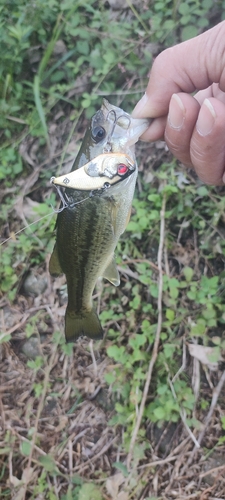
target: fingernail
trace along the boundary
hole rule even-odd
[[[197,130],[200,135],[205,136],[209,134],[212,130],[215,122],[216,114],[214,109],[209,99],[205,99],[199,113],[198,119],[196,125]]]
[[[142,117],[143,111],[146,106],[148,99],[147,94],[146,96],[146,92],[141,99],[139,101],[135,107],[132,113],[132,117],[135,118],[137,118]]]
[[[185,118],[185,109],[183,104],[180,98],[177,94],[173,94],[170,101],[168,120],[171,127],[177,130],[181,129],[182,126]]]

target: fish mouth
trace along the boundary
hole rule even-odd
[[[151,122],[151,120],[145,119],[139,119],[131,118],[131,120],[127,135],[127,145],[131,146],[135,144],[139,139],[142,134],[147,130]]]
[[[87,191],[106,190],[130,176],[136,169],[136,163],[127,155],[119,153],[105,153],[98,156],[97,157],[78,169],[67,174],[56,178],[52,176],[51,181],[54,185],[66,187],[74,190]]]
[[[142,119],[134,118],[129,114],[123,111],[122,109],[112,105],[105,99],[104,99],[101,107],[105,120],[111,123],[111,130],[108,135],[107,140],[107,144],[105,149],[107,152],[107,146],[109,151],[111,146],[113,151],[121,148],[126,150],[134,145],[138,141],[140,137],[148,128],[152,121],[151,119]]]

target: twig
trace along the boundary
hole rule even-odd
[[[149,467],[155,467],[159,465],[163,465],[167,463],[169,463],[177,459],[177,455],[173,455],[175,456],[169,456],[164,459],[160,460],[156,460],[145,464],[137,467],[138,471],[139,470]]]
[[[164,242],[165,224],[165,217],[166,197],[164,193],[162,204],[161,214],[160,235],[160,239],[158,251],[158,258],[157,256],[158,264],[159,275],[158,282],[158,319],[156,335],[151,358],[148,370],[142,398],[136,423],[132,436],[129,450],[127,458],[127,467],[129,471],[131,462],[135,443],[141,423],[148,394],[150,384],[154,365],[156,361],[158,354],[158,348],[160,340],[161,329],[162,323],[162,304],[163,282],[163,277],[162,262]]]
[[[213,413],[216,405],[223,386],[225,381],[225,369],[218,383],[213,392],[210,408],[205,420],[204,427],[204,429],[200,432],[198,440],[198,441],[200,444],[204,436],[206,428],[207,428]]]
[[[164,250],[164,255],[165,271],[167,276],[170,277],[170,271],[168,258],[167,245],[165,245]]]
[[[186,417],[184,412],[182,408],[179,407],[179,411],[181,419],[188,434],[194,443],[196,447],[196,448],[200,448],[200,444],[199,443],[196,439],[194,435],[188,425],[186,421]],[[172,382],[168,374],[168,380],[171,390],[171,391],[176,402],[178,403],[178,401],[176,393]]]
[[[213,475],[211,474],[216,473],[220,471],[221,470],[225,469],[225,464],[219,466],[206,471],[199,474],[199,478],[202,478],[208,475]]]
[[[68,448],[69,464],[69,471],[70,477],[72,477],[73,471],[73,444],[71,439],[69,439],[68,442]]]
[[[73,469],[73,472],[76,472],[80,474],[87,466],[95,461],[100,457],[105,454],[115,441],[118,440],[118,436],[116,436],[113,438],[103,446],[103,448],[95,455],[82,464],[78,466]]]
[[[182,364],[180,368],[178,370],[174,376],[172,380],[172,383],[174,383],[181,373],[185,370],[186,366],[186,345],[184,339],[183,342],[183,349],[182,360]]]
[[[14,325],[8,330],[2,333],[0,339],[1,337],[1,341],[2,341],[4,337],[10,335],[16,330],[22,327],[29,317],[29,314],[26,314],[21,321]]]
[[[44,403],[47,391],[48,390],[49,378],[50,373],[54,365],[55,356],[56,356],[58,348],[58,344],[55,344],[52,354],[50,358],[50,359],[46,365],[45,371],[45,375],[43,383],[43,390],[39,401],[34,427],[34,432],[32,436],[30,453],[28,459],[28,464],[27,466],[28,470],[31,466],[31,463],[33,459],[33,452],[35,448],[35,443],[38,431],[38,427],[40,416],[44,406]],[[25,500],[28,483],[29,482],[25,482],[24,487],[24,491],[23,500]]]
[[[99,384],[96,388],[94,392],[89,396],[86,396],[87,400],[90,401],[94,400],[95,398],[102,388],[102,384]]]
[[[93,365],[93,369],[95,377],[97,377],[98,371],[96,360],[93,348],[93,341],[92,339],[89,343],[89,346],[92,359]]]
[[[205,420],[204,424],[204,428],[202,430],[199,435],[198,440],[199,445],[201,445],[201,443],[205,434],[205,432],[210,422],[212,416],[220,394],[225,381],[225,369],[218,383],[213,392],[210,408]],[[182,470],[181,474],[181,476],[184,472],[193,461],[194,457],[196,453],[197,447],[195,446],[190,455],[185,465]]]
[[[195,408],[198,400],[200,388],[200,364],[199,360],[195,357],[193,359],[193,363],[192,382],[192,386],[195,398]],[[194,339],[193,337],[193,343],[197,344],[197,339]]]
[[[129,276],[134,279],[141,282],[141,281],[139,277],[138,273],[134,272],[128,268],[126,266],[125,270],[122,266],[117,266],[118,271],[122,274],[126,276],[126,275]]]
[[[9,427],[13,434],[15,434],[20,440],[30,444],[32,442],[24,436],[23,436],[17,431],[16,431],[11,426]],[[40,455],[45,456],[46,456],[46,452],[39,447],[38,447],[35,443],[33,447]]]
[[[140,259],[136,258],[138,259],[131,259],[123,260],[121,264],[121,268],[124,265],[129,264],[133,264],[135,265],[137,263],[145,263],[149,265],[149,266],[153,268],[157,271],[159,271],[159,269],[157,265],[151,261],[146,259]]]

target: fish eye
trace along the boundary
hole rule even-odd
[[[124,164],[119,164],[117,170],[118,175],[122,175],[121,176],[125,175],[128,171],[129,170],[127,166]]]
[[[101,141],[101,140],[105,138],[106,134],[106,132],[104,128],[100,126],[97,126],[93,128],[92,133],[92,137],[97,143]]]

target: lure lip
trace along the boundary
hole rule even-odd
[[[57,186],[60,186],[75,190],[88,191],[92,191],[108,189],[117,183],[122,181],[133,173],[136,168],[136,163],[127,155],[119,153],[105,153],[98,156],[94,159],[76,170],[64,175],[57,177],[52,177],[50,182]],[[115,174],[115,166],[118,166],[117,171]],[[118,167],[124,167],[122,169]]]

